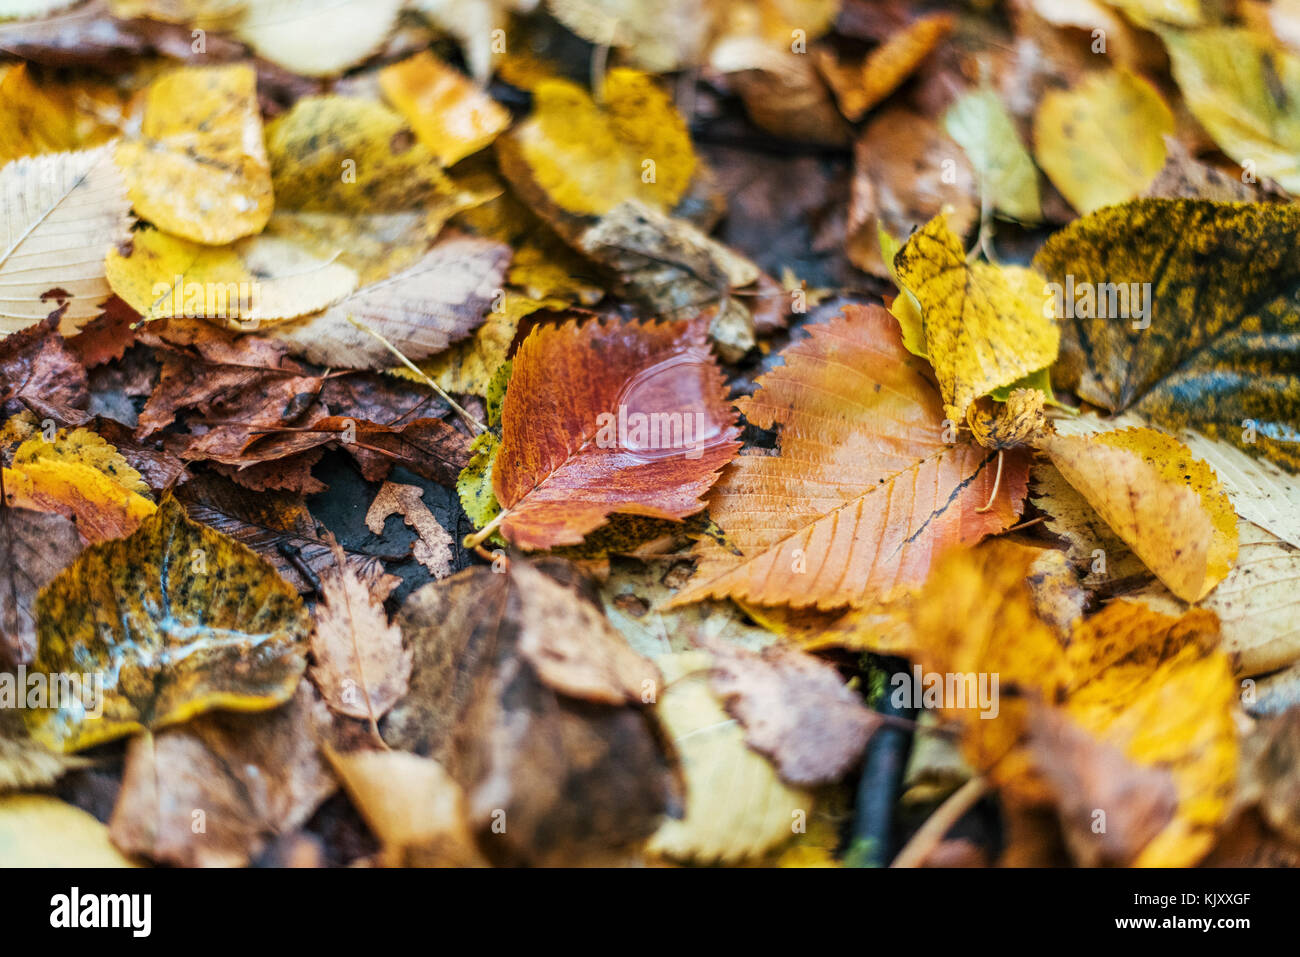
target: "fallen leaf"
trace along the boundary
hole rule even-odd
[[[187,518],[181,505],[171,497],[129,537],[93,545],[39,593],[36,605],[39,646],[31,672],[79,674],[98,665],[104,686],[91,695],[99,701],[67,700],[57,709],[28,710],[24,714],[33,737],[56,750],[74,751],[136,732],[177,724],[212,708],[253,711],[275,707],[290,698],[304,668],[309,616],[295,592],[264,560],[245,547]],[[102,706],[102,716],[92,719],[87,710]]]
[[[58,324],[69,335],[100,314],[102,304],[111,294],[102,262],[103,250],[126,239],[131,221],[124,180],[112,160],[109,146],[87,151],[49,154],[16,160],[0,169],[0,289],[0,338],[28,327],[60,310]]]
[[[339,754],[330,750],[327,754],[351,799],[383,846],[383,860],[389,866],[434,866],[451,867],[482,866],[484,862],[469,827],[469,813],[464,791],[437,761],[400,751],[361,751]]]
[[[318,750],[318,740],[327,733],[329,715],[310,684],[304,681],[290,702],[264,715],[210,714],[157,734],[145,733],[134,738],[127,747],[126,768],[108,829],[114,844],[126,852],[176,866],[234,867],[246,865],[263,849],[269,836],[289,833],[301,825],[338,786]]]
[[[1297,278],[1290,252],[1300,231],[1300,211],[1283,204],[1227,204],[1193,200],[1143,199],[1097,211],[1072,223],[1048,239],[1034,260],[1061,298],[1062,350],[1053,378],[1086,400],[1114,412],[1130,408],[1157,424],[1172,429],[1193,428],[1294,470],[1300,467],[1300,447],[1294,425],[1300,386],[1288,337],[1300,321],[1290,303]]]
[[[1063,835],[1076,862],[1083,867],[1130,866],[1140,853],[1170,823],[1179,803],[1171,772],[1163,768],[1141,766],[1131,762],[1119,748],[1097,740],[1066,717],[1049,708],[1039,708],[1029,719],[1029,743],[1038,767],[1054,792]],[[1100,830],[1095,826],[1098,821],[1105,821]]]
[[[77,556],[83,546],[76,527],[70,520],[58,514],[37,512],[0,503],[0,664],[8,667],[29,664],[36,653],[36,621],[33,608],[37,593]]]
[[[924,581],[936,554],[950,545],[974,543],[1011,525],[1020,510],[1027,486],[1027,461],[1017,453],[1008,453],[999,490],[994,497],[993,455],[952,433],[946,442],[942,402],[925,362],[904,351],[896,323],[882,308],[849,306],[831,323],[808,326],[810,336],[785,350],[785,364],[759,379],[760,391],[737,404],[750,423],[760,428],[782,427],[780,455],[741,455],[724,475],[710,498],[710,513],[742,555],[705,541],[699,544],[696,577],[673,599],[676,604],[712,597],[825,609],[896,599]],[[992,510],[976,512],[993,498]]]
[[[260,232],[271,215],[273,200],[269,164],[262,140],[261,119],[256,96],[256,74],[250,65],[183,67],[158,78],[147,91],[140,139],[123,141],[116,149],[116,161],[126,179],[131,202],[138,214],[170,234],[197,243],[220,245]]]
[[[53,316],[0,340],[0,408],[8,415],[27,408],[37,419],[50,418],[56,421],[80,423],[87,417],[84,410],[89,400],[87,373],[75,354],[56,331],[59,317]]]
[[[1128,429],[1085,438],[1061,435],[1048,435],[1038,444],[1065,478],[1103,518],[1112,530],[1172,592],[1185,600],[1196,601],[1204,597],[1227,576],[1238,555],[1236,515],[1213,470],[1175,439],[1150,429]]]
[[[748,745],[771,759],[784,782],[805,786],[837,781],[860,760],[868,742],[883,720],[863,704],[861,698],[844,684],[835,668],[801,651],[778,645],[754,653],[715,639],[704,645],[714,658],[710,679],[713,689],[744,728]]]
[[[437,521],[422,500],[423,490],[415,486],[399,483],[385,482],[370,505],[365,518],[367,528],[376,535],[383,535],[386,519],[394,513],[401,515],[405,524],[416,532],[418,537],[413,546],[413,555],[435,579],[442,579],[451,574],[454,542],[453,538]]]
[[[1040,104],[1034,119],[1034,151],[1039,165],[1065,197],[1082,214],[1141,195],[1164,166],[1166,154],[1163,136],[1175,132],[1175,118],[1151,83],[1124,68],[1091,74],[1070,91],[1050,91]]]
[[[1039,618],[1025,577],[1036,550],[997,541],[972,552],[954,552],[938,565],[916,604],[913,620],[923,672],[976,680],[996,675],[1000,693],[993,695],[995,713],[966,697],[936,696],[943,716],[961,722],[965,754],[975,768],[989,776],[1012,806],[1029,807],[1053,800],[1053,789],[1026,743],[1034,707],[1052,705],[1101,744],[1117,748],[1138,767],[1167,769],[1172,774],[1178,801],[1172,820],[1136,855],[1135,866],[1190,866],[1206,854],[1229,807],[1236,773],[1235,685],[1225,656],[1213,650],[1218,641],[1218,623],[1210,612],[1196,610],[1176,619],[1131,602],[1113,602],[1089,619],[1075,623],[1068,644]],[[1133,812],[1132,804],[1106,811]]]
[[[379,73],[379,82],[386,98],[405,116],[417,136],[444,166],[449,166],[489,145],[510,123],[510,113],[465,76],[426,51],[386,68]]]
[[[25,791],[47,787],[55,782],[67,771],[82,768],[91,763],[89,759],[50,750],[30,738],[19,711],[7,708],[0,716],[0,793],[11,791]]]
[[[99,470],[79,463],[38,459],[18,468],[3,470],[5,500],[8,506],[56,513],[73,520],[82,539],[88,543],[103,542],[133,533],[142,522],[155,512],[155,504],[148,499],[129,490]]]
[[[1037,171],[1006,108],[994,90],[988,88],[965,94],[950,107],[943,120],[946,133],[965,150],[979,179],[981,195],[990,207],[1013,219],[1029,223],[1040,222],[1043,218]]]
[[[725,83],[739,96],[756,127],[785,139],[829,145],[841,145],[849,140],[850,132],[812,58],[792,49],[787,39],[774,44],[756,36],[742,35],[722,39],[711,48],[708,61],[710,68],[725,75]]]
[[[0,854],[11,867],[125,868],[136,866],[110,843],[108,828],[86,812],[49,795],[0,795]]]
[[[235,29],[236,36],[266,58],[296,74],[321,77],[335,75],[365,60],[378,49],[395,25],[402,4],[401,0],[334,0],[324,7],[312,0],[258,0],[249,4]]]
[[[685,193],[697,165],[686,125],[669,98],[648,75],[620,67],[610,71],[604,81],[604,102],[597,105],[581,87],[562,79],[542,81],[533,92],[534,106],[531,116],[495,141],[502,172],[525,200],[548,220],[561,215],[600,216],[631,198],[663,211],[672,208]]]
[[[493,489],[502,509],[494,523],[508,540],[529,550],[577,543],[616,512],[672,519],[682,519],[704,507],[700,499],[737,448],[733,415],[725,401],[720,372],[707,351],[699,324],[594,322],[536,328],[517,351],[502,416],[502,443],[492,474]]]
[[[717,314],[710,323],[709,336],[724,361],[738,361],[755,343],[754,317],[746,301],[747,292],[733,293],[758,282],[762,273],[754,263],[707,236],[684,220],[668,216],[636,200],[627,200],[613,209],[579,237],[578,246],[588,257],[616,272],[623,295],[642,304],[646,314],[670,320],[694,318],[709,307],[717,306]]]
[[[383,336],[409,360],[420,360],[439,353],[458,340],[462,340],[482,324],[498,294],[510,256],[508,246],[473,237],[451,236],[442,239],[409,268],[362,288],[318,314],[268,329],[269,335],[285,343],[290,352],[331,368],[385,368],[395,361],[392,352],[366,329]]]
[[[1289,191],[1300,190],[1300,165],[1295,157],[1300,146],[1300,126],[1289,104],[1300,95],[1300,57],[1277,46],[1270,38],[1245,28],[1214,26],[1188,31],[1160,31],[1168,51],[1173,75],[1188,107],[1225,153],[1257,174],[1273,178]]]
[[[855,122],[895,91],[951,32],[954,22],[952,15],[941,14],[917,19],[872,51],[857,66],[846,66],[825,50],[818,54],[817,65],[834,91],[845,116]]]
[[[665,821],[647,846],[651,853],[701,864],[730,864],[760,856],[793,837],[800,813],[806,816],[812,809],[813,793],[784,784],[769,761],[746,746],[744,728],[726,712],[707,680],[714,660],[707,652],[697,651],[660,657],[659,662],[666,684],[655,705],[655,713],[678,756],[686,780],[687,802],[684,818]]]
[[[343,550],[335,549],[335,571],[322,578],[321,601],[314,609],[315,627],[310,646],[315,663],[307,670],[332,712],[369,721],[376,730],[378,722],[408,691],[412,657],[409,649],[404,649],[401,631],[390,622],[382,604],[399,580],[381,573],[363,578],[345,564]]]
[[[139,313],[143,321],[182,317],[201,317],[234,329],[251,330],[263,322],[277,322],[311,314],[347,297],[356,288],[358,276],[351,268],[316,254],[297,242],[267,235],[250,237],[229,246],[206,246],[154,230],[135,231],[127,252],[111,249],[104,269],[113,292]]]
[[[637,845],[654,830],[674,791],[672,776],[646,713],[623,703],[628,667],[615,662],[639,660],[608,627],[595,606],[516,559],[502,575],[480,565],[420,589],[407,600],[397,621],[414,652],[411,692],[387,717],[383,732],[387,743],[439,761],[467,793],[470,825],[489,859],[508,862],[592,862]],[[544,657],[553,640],[584,655],[578,659]],[[648,689],[635,688],[637,706],[658,688],[654,681]],[[564,688],[579,690],[585,697],[574,698]],[[525,641],[535,653],[524,655]]]
[[[190,518],[250,548],[271,564],[279,575],[301,592],[311,592],[316,586],[299,571],[299,561],[318,578],[335,566],[333,551],[317,532],[316,523],[300,495],[275,492],[254,493],[218,476],[200,473],[174,493]],[[359,568],[374,560],[363,554],[348,552],[348,564]]]
[[[956,422],[964,422],[969,405],[979,397],[1050,365],[1057,357],[1060,338],[1049,300],[1045,299],[1041,277],[1023,267],[1004,267],[989,263],[968,263],[959,238],[951,230],[942,214],[909,239],[892,261],[900,283],[915,296],[921,307],[926,350],[942,389],[947,416]]]
[[[5,140],[0,149],[0,166],[25,156],[87,149],[101,145],[117,133],[121,120],[122,104],[116,91],[110,87],[85,82],[65,83],[34,82],[26,63],[20,62],[0,69],[0,121],[6,130]]]
[[[150,495],[150,488],[143,478],[111,444],[95,432],[83,427],[71,431],[59,430],[52,441],[46,441],[43,435],[34,436],[21,444],[13,454],[13,466],[20,470],[30,464],[40,462],[64,462],[82,465],[100,472],[127,491],[146,496]]]
[[[963,150],[933,120],[903,108],[893,108],[873,119],[856,141],[854,151],[854,173],[847,229],[847,252],[854,265],[876,276],[892,278],[892,254],[886,259],[878,237],[882,230],[893,236],[909,236],[914,229],[922,227],[948,207],[948,226],[957,236],[964,236],[978,217],[978,201],[974,172]]]

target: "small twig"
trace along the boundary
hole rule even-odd
[[[409,359],[394,345],[381,334],[348,314],[347,320],[357,328],[376,338],[396,357],[401,361],[406,368],[418,377],[420,381],[435,391],[453,410],[457,412],[477,435],[487,431],[487,427],[466,410],[433,380]]]
[[[919,867],[942,840],[952,826],[989,791],[988,781],[983,776],[974,776],[944,801],[916,832],[890,865],[895,868],[910,868]]]

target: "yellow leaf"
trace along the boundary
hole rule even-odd
[[[13,469],[4,469],[6,501],[13,506],[58,513],[76,520],[79,532],[86,541],[93,542],[116,538],[133,532],[156,508],[153,502],[127,489],[98,469],[77,462],[37,458]]]
[[[0,68],[0,130],[4,130],[0,145],[0,166],[22,157],[37,154],[85,149],[102,144],[115,134],[121,121],[122,100],[112,87],[80,81],[76,83],[32,82],[25,62]]]
[[[100,313],[100,305],[112,294],[104,275],[103,250],[128,238],[131,220],[124,179],[112,160],[109,146],[84,152],[41,155],[17,160],[0,169],[0,217],[6,237],[0,250],[0,338],[44,319],[55,309],[66,303],[60,324],[61,331],[70,335]]]
[[[1238,751],[1234,718],[1238,692],[1226,656],[1214,649],[1218,641],[1218,628],[1213,613],[1198,610],[1176,619],[1128,602],[1115,602],[1075,628],[1071,641],[1072,683],[1065,709],[1081,725],[1103,741],[1120,746],[1135,763],[1171,769],[1179,801],[1175,817],[1135,860],[1137,866],[1180,867],[1193,865],[1210,849],[1215,829],[1228,811],[1236,778]]]
[[[445,167],[488,146],[510,123],[510,113],[463,74],[425,51],[386,68],[379,73],[379,84],[386,98],[403,114],[420,140]]]
[[[400,115],[380,103],[357,97],[330,95],[301,98],[293,108],[266,126],[266,141],[278,206],[302,212],[395,213],[419,207],[433,208],[456,193],[433,154],[408,128]]]
[[[600,216],[627,199],[637,199],[662,210],[670,209],[684,195],[697,165],[685,122],[666,93],[646,74],[622,68],[611,70],[605,81],[605,101],[597,105],[580,86],[563,80],[542,81],[534,92],[534,110],[529,118],[496,141],[503,173],[531,204],[552,203],[563,213]]]
[[[921,306],[926,349],[943,393],[946,413],[954,422],[963,422],[970,404],[979,397],[1050,365],[1056,358],[1061,340],[1039,275],[1022,267],[1002,267],[987,263],[968,263],[959,238],[951,232],[942,214],[912,236],[894,258],[893,267],[902,286],[914,295]]]
[[[314,313],[344,298],[356,288],[358,276],[351,268],[316,254],[290,240],[273,236],[252,236],[227,247],[207,246],[181,239],[158,230],[135,231],[130,250],[125,254],[115,248],[108,251],[106,274],[113,291],[148,321],[173,317],[202,317],[237,328],[250,328],[263,321],[280,321]]]
[[[136,211],[161,229],[193,242],[221,245],[262,231],[273,207],[272,186],[256,92],[256,73],[250,65],[185,67],[164,75],[149,87],[140,139],[121,143],[115,156],[127,180],[129,194]]]
[[[1174,116],[1151,84],[1124,68],[1091,74],[1071,90],[1051,90],[1044,96],[1034,117],[1034,152],[1040,166],[1065,197],[1081,214],[1142,194],[1165,163],[1166,151],[1163,135],[1175,133]]]
[[[1160,33],[1170,54],[1171,69],[1189,109],[1227,155],[1250,169],[1258,177],[1272,177],[1287,191],[1300,191],[1300,118],[1293,107],[1300,95],[1300,57],[1277,46],[1269,37],[1243,28],[1212,27],[1188,32],[1169,31]]]
[[[952,15],[941,14],[919,18],[891,36],[854,67],[841,66],[828,51],[819,51],[817,63],[833,90],[845,116],[856,122],[869,110],[884,100],[908,78],[943,39],[952,31],[953,19]]]
[[[207,710],[263,711],[284,703],[293,695],[305,667],[306,641],[312,621],[296,592],[257,554],[206,526],[191,521],[171,496],[129,537],[93,545],[39,593],[37,600],[38,652],[30,671],[48,675],[98,673],[103,686],[79,697],[60,695],[57,707],[24,711],[31,736],[54,750],[74,751],[141,731],[178,724]]]
[[[79,427],[71,432],[60,429],[53,442],[48,442],[40,435],[32,437],[19,446],[13,457],[14,466],[21,469],[26,464],[40,460],[63,461],[84,465],[101,472],[125,490],[147,497],[150,493],[149,487],[142,477],[112,445],[96,433]]]
[[[1176,440],[1150,429],[1140,428],[1106,433],[1088,438],[1053,434],[1038,443],[1068,482],[1086,499],[1111,528],[1173,593],[1188,601],[1200,600],[1227,576],[1237,555],[1236,513],[1213,471]]]
[[[1130,602],[1114,602],[1088,620],[1076,622],[1067,645],[1042,621],[1027,579],[1037,551],[1000,539],[972,551],[951,553],[938,564],[916,603],[913,623],[924,673],[998,678],[996,715],[944,692],[942,713],[962,726],[964,754],[978,770],[990,777],[1011,804],[1037,805],[1052,797],[1025,739],[1035,702],[1057,707],[1104,744],[1117,747],[1137,765],[1170,769],[1179,800],[1173,817],[1136,858],[1140,866],[1190,866],[1208,851],[1215,827],[1227,812],[1236,773],[1235,685],[1226,656],[1213,649],[1218,640],[1218,623],[1211,612],[1197,610],[1177,619]]]
[[[136,866],[110,843],[107,827],[85,811],[51,796],[33,795],[0,796],[0,859],[9,867],[127,868]]]
[[[665,821],[646,847],[650,853],[698,863],[733,863],[761,855],[792,837],[798,812],[811,813],[813,793],[784,784],[766,759],[747,746],[744,729],[724,709],[709,685],[708,673],[713,657],[706,652],[698,651],[663,656],[657,660],[665,681],[654,711],[676,750],[686,779],[687,805],[684,819]]]

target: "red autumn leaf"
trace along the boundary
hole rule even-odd
[[[509,541],[530,550],[577,543],[616,512],[679,520],[702,509],[701,498],[739,447],[735,415],[726,398],[723,376],[708,349],[702,323],[627,323],[611,320],[537,328],[518,349],[502,414],[502,443],[493,473],[494,491],[503,510],[494,522]]]

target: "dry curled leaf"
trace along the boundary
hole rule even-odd
[[[453,538],[437,521],[422,500],[423,490],[415,486],[399,483],[385,482],[376,495],[365,516],[366,525],[373,534],[382,535],[387,518],[393,514],[400,514],[406,524],[415,531],[418,537],[413,546],[414,557],[438,580],[451,574]]]

